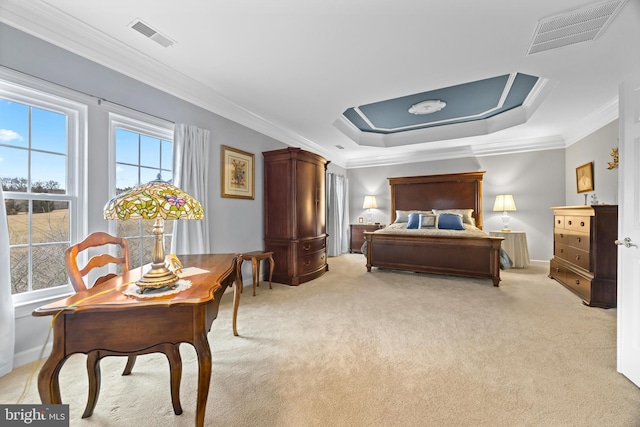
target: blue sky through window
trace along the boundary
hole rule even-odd
[[[66,189],[67,123],[67,117],[63,114],[22,104],[4,99],[0,99],[0,178],[28,178],[29,164],[29,153],[27,149],[31,147],[31,183],[53,181],[57,182],[60,189]]]

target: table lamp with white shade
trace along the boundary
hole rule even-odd
[[[502,219],[504,227],[501,231],[506,232],[510,232],[509,226],[509,222],[510,218],[508,212],[511,211],[517,211],[516,206],[512,195],[508,194],[504,195],[497,195],[493,209],[493,211],[503,211]]]
[[[377,208],[376,197],[373,195],[367,195],[364,200],[363,207],[363,209],[367,209],[367,224],[372,224],[372,213],[371,209],[375,209]]]

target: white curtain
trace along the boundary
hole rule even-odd
[[[14,309],[11,291],[10,256],[9,251],[9,235],[3,191],[0,185],[0,344],[0,377],[12,371],[15,340],[15,324]]]
[[[209,184],[208,166],[211,162],[210,131],[201,129],[195,126],[182,124],[176,124],[173,153],[174,177],[174,184],[189,194],[201,203],[205,212],[204,220],[181,220],[175,221],[171,252],[177,254],[198,254],[211,252],[211,243],[209,229],[209,206],[208,202]]]
[[[343,176],[332,173],[328,173],[327,178],[327,231],[328,235],[327,244],[327,256],[337,256],[348,251],[349,242],[348,233],[348,180]]]

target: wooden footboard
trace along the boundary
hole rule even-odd
[[[365,233],[366,247],[367,269],[370,273],[372,267],[468,277],[492,279],[494,286],[499,286],[500,279],[499,256],[502,238],[498,237],[457,237],[401,235],[375,233]]]

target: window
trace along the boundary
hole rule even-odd
[[[64,265],[64,252],[75,238],[83,220],[79,213],[82,165],[77,160],[82,149],[80,138],[86,115],[86,107],[67,99],[29,88],[11,81],[0,79],[0,179],[4,193],[10,240],[11,288],[15,304],[67,293],[71,289]],[[12,77],[5,72],[1,72],[0,78]],[[40,82],[34,86],[44,86]]]
[[[115,152],[115,180],[112,193],[112,197],[136,186],[158,178],[171,183],[173,179],[172,163],[173,159],[173,124],[151,117],[131,118],[111,113],[110,117],[112,146]],[[115,234],[128,240],[132,268],[151,262],[154,242],[153,227],[153,221],[147,220],[131,220],[129,221],[117,221]],[[173,221],[167,221],[164,225],[164,239],[165,253],[169,253],[173,229]]]

